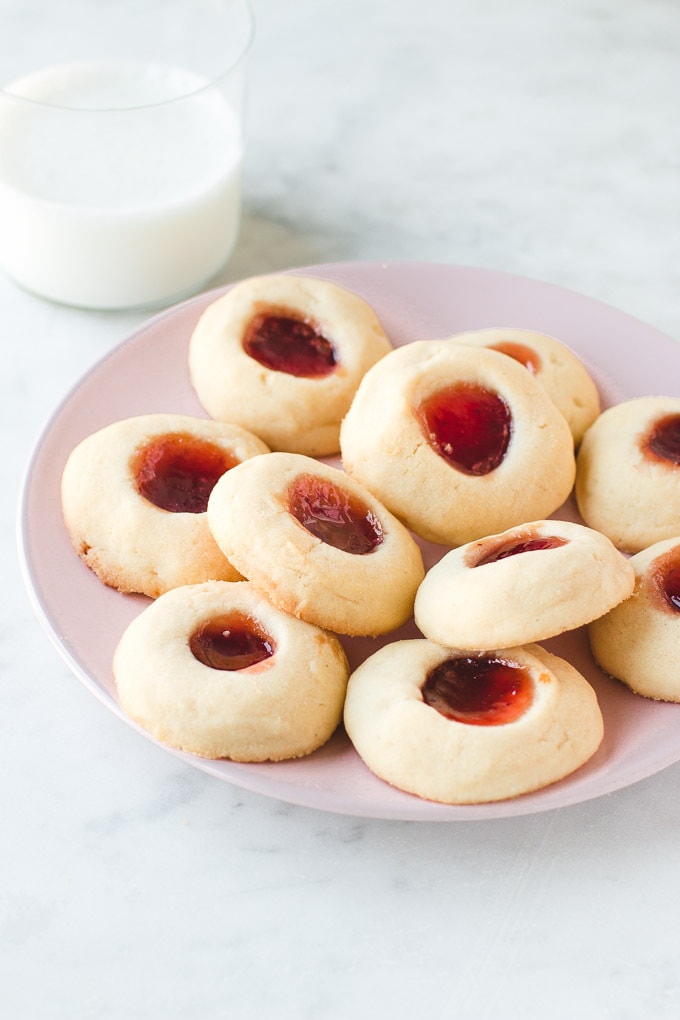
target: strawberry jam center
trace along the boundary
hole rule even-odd
[[[533,695],[533,682],[528,668],[519,664],[497,658],[477,657],[449,658],[430,671],[422,688],[423,699],[426,703],[448,719],[473,725],[492,726],[514,722],[524,714],[531,704]]]
[[[209,497],[216,483],[225,472],[238,463],[237,458],[210,442],[184,433],[172,433],[154,438],[138,451],[132,466],[138,492],[151,503],[163,510],[178,513],[202,513],[206,510]]]
[[[527,535],[508,538],[500,542],[494,542],[493,547],[489,548],[487,544],[483,542],[482,557],[469,565],[476,567],[495,562],[513,556],[529,552],[546,550],[560,547],[567,544],[567,540],[557,536],[533,537]],[[485,553],[484,548],[488,549]]]
[[[334,345],[312,324],[287,313],[270,312],[253,317],[242,344],[246,353],[268,369],[299,377],[315,378],[329,375],[337,366],[337,355]]]
[[[643,450],[660,460],[680,465],[680,415],[674,414],[665,417],[657,421],[643,441]]]
[[[530,373],[535,375],[540,371],[541,365],[541,359],[536,351],[525,345],[511,341],[501,341],[501,342],[491,345],[491,349],[498,351],[510,357],[524,366]]]
[[[680,612],[680,564],[668,571],[664,578],[664,589],[667,600],[675,612]]]
[[[241,670],[265,660],[273,655],[276,650],[275,642],[254,618],[236,611],[210,619],[191,635],[189,643],[192,654],[201,663],[214,669],[229,671]]]
[[[383,541],[383,531],[380,521],[363,501],[326,479],[304,473],[295,478],[288,491],[288,510],[306,530],[326,544],[348,553],[362,555],[373,552]]]
[[[419,414],[423,431],[433,449],[453,466],[464,473],[478,476],[488,474],[500,465],[506,453],[511,436],[512,422],[510,411],[506,403],[498,394],[477,385],[462,383],[436,392],[419,407]]]
[[[655,560],[650,571],[650,577],[653,587],[662,606],[680,614],[680,547],[675,547]]]

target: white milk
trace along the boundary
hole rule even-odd
[[[239,227],[241,148],[239,119],[219,90],[191,73],[175,67],[122,62],[89,61],[50,67],[17,81],[0,94],[0,266],[25,288],[54,300],[83,307],[115,309],[167,303],[196,290],[221,268],[233,248]]]

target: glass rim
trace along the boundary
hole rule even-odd
[[[186,101],[216,87],[235,72],[245,61],[252,47],[255,34],[255,18],[251,0],[238,0],[247,16],[247,25],[244,41],[238,53],[229,65],[213,76],[204,78],[190,68],[182,67],[182,71],[194,74],[202,79],[198,86],[169,97],[147,102],[133,103],[129,105],[107,105],[88,107],[77,106],[43,99],[37,99],[12,91],[12,87],[51,70],[55,70],[69,66],[79,66],[84,67],[88,64],[142,63],[142,61],[123,58],[109,57],[101,59],[85,57],[79,60],[70,60],[58,62],[28,71],[8,84],[0,85],[0,97],[18,105],[70,114],[120,114],[129,112],[155,109]],[[159,60],[157,65],[161,66],[164,62]]]

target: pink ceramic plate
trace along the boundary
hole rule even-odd
[[[42,625],[71,669],[108,708],[132,726],[117,702],[111,671],[112,653],[126,624],[146,605],[146,598],[122,595],[102,585],[73,552],[60,517],[59,482],[67,455],[81,438],[109,422],[136,414],[170,411],[204,416],[191,387],[186,366],[187,342],[199,315],[216,293],[199,296],[156,317],[91,370],[62,404],[42,436],[28,470],[21,509],[20,546],[27,584]],[[395,344],[489,326],[517,326],[556,335],[576,351],[597,379],[606,404],[653,392],[679,396],[680,348],[670,338],[608,306],[550,285],[493,271],[439,264],[361,263],[308,267],[295,272],[327,278],[356,291],[376,309]],[[223,761],[214,762],[172,751],[185,761],[231,784],[289,802],[343,814],[406,820],[475,820],[527,814],[585,801],[629,785],[680,760],[680,707],[641,699],[602,674],[591,660],[584,631],[577,631],[545,643],[580,669],[596,688],[605,718],[606,736],[596,756],[574,775],[537,793],[490,805],[444,806],[424,801],[387,786],[367,770],[341,731],[324,748],[305,759],[285,763],[246,765]],[[354,665],[378,643],[348,640],[345,646]],[[555,516],[574,516],[573,507],[567,506]]]

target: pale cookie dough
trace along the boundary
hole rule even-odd
[[[215,582],[178,588],[161,596],[134,619],[122,636],[114,656],[113,671],[122,708],[135,722],[164,744],[208,758],[225,758],[247,762],[289,759],[309,754],[328,740],[341,720],[348,670],[346,658],[337,638],[279,611],[246,582]],[[264,658],[238,669],[209,665],[193,652],[193,640],[213,624],[216,629],[242,624],[243,620],[256,631]]]
[[[235,422],[260,436],[271,448],[321,457],[339,452],[339,425],[365,372],[393,348],[372,308],[359,296],[329,281],[290,275],[273,275],[250,278],[237,284],[204,311],[190,339],[189,368],[192,382],[202,406],[214,419]],[[281,316],[311,325],[333,347],[337,362],[328,374],[315,377],[298,376],[265,366],[243,348],[253,322],[266,315]]]
[[[528,705],[515,721],[486,726],[447,717],[424,700],[423,688],[430,672],[445,662],[467,657],[422,639],[388,644],[370,657],[350,677],[344,711],[345,728],[358,753],[371,771],[391,785],[429,800],[459,804],[487,802],[511,798],[549,785],[578,769],[595,753],[603,737],[603,722],[594,689],[571,665],[535,644],[466,658],[496,659],[526,672]]]
[[[541,386],[519,363],[498,352],[444,341],[418,341],[394,350],[365,375],[341,429],[342,464],[350,475],[370,489],[406,526],[424,539],[446,545],[459,545],[527,521],[549,517],[568,497],[572,488],[575,471],[573,440],[569,425]],[[437,393],[458,385],[480,387],[502,398],[511,416],[510,440],[502,462],[487,474],[475,475],[459,470],[433,448],[417,411],[423,402]]]
[[[240,576],[217,546],[209,530],[205,512],[171,512],[151,502],[139,492],[138,469],[143,450],[153,449],[154,442],[180,436],[183,442],[204,441],[221,451],[231,461],[239,462],[269,452],[267,446],[257,437],[238,427],[190,416],[158,413],[128,418],[107,426],[83,439],[69,456],[62,476],[61,493],[64,521],[74,548],[86,564],[104,583],[121,591],[141,593],[153,597],[177,586],[212,579],[235,580]]]
[[[630,553],[636,553],[658,541],[676,536],[680,529],[680,464],[645,451],[649,437],[656,425],[666,419],[677,419],[680,434],[680,398],[664,396],[647,396],[626,401],[606,409],[586,433],[577,458],[576,499],[580,513],[586,524],[608,536],[618,548]]]
[[[415,593],[424,575],[422,553],[411,535],[369,491],[337,469],[300,455],[279,452],[241,464],[223,477],[214,488],[208,504],[208,522],[217,543],[234,566],[281,609],[326,629],[350,635],[377,635],[394,629],[411,618]],[[291,496],[299,485],[310,485],[320,495],[319,514],[329,520],[346,520],[346,506],[357,500],[370,535],[377,537],[375,547],[366,552],[346,551],[311,533],[291,512]]]
[[[634,584],[634,571],[630,563],[605,536],[579,524],[555,520],[533,522],[452,550],[429,570],[417,593],[415,603],[415,621],[424,636],[445,646],[468,650],[509,647],[540,641],[581,626],[602,615],[631,594]]]
[[[569,347],[556,338],[536,331],[514,328],[488,328],[453,335],[450,341],[473,346],[480,346],[498,350],[523,364],[541,384],[566,419],[572,431],[575,445],[579,445],[586,430],[598,416],[601,410],[600,396],[596,383],[582,362]]]
[[[633,556],[630,561],[635,571],[636,581],[633,595],[589,626],[588,630],[592,653],[603,671],[626,684],[636,693],[653,699],[680,703],[680,536],[656,543]]]

